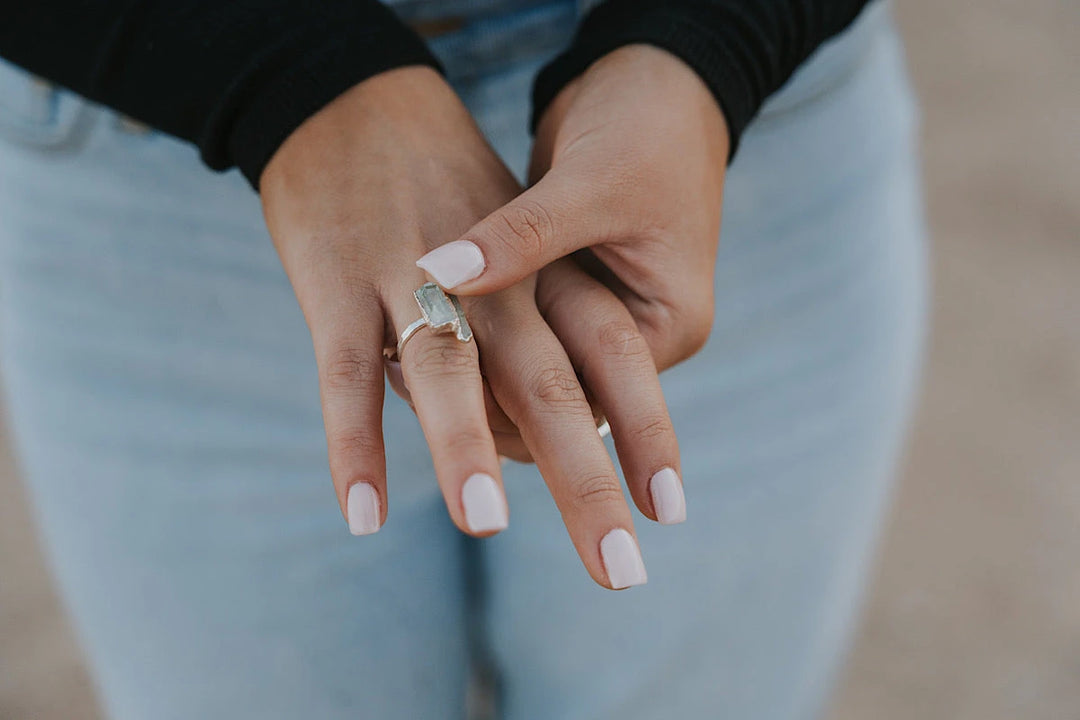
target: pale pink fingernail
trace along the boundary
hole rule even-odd
[[[508,527],[508,513],[505,498],[494,478],[484,473],[475,473],[467,479],[462,490],[462,498],[467,526],[474,532],[500,531]]]
[[[377,532],[380,528],[380,510],[378,494],[372,485],[365,483],[358,483],[350,487],[347,498],[347,512],[350,531],[353,535],[368,535]]]
[[[637,544],[633,536],[624,528],[617,528],[608,532],[600,542],[601,555],[612,589],[618,589],[645,584],[647,580],[646,570]]]
[[[431,251],[416,261],[416,265],[430,274],[439,285],[446,289],[451,289],[467,281],[477,277],[485,270],[485,259],[479,247],[474,243],[463,240],[457,240],[443,245]]]
[[[655,511],[659,522],[666,525],[677,524],[685,521],[686,517],[685,497],[679,475],[671,468],[664,468],[653,475],[650,481],[649,487]]]

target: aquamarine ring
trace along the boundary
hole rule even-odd
[[[397,342],[396,348],[383,350],[387,360],[400,361],[405,345],[420,329],[427,327],[439,334],[453,333],[459,342],[467,343],[472,340],[473,335],[457,296],[446,294],[438,284],[429,282],[424,284],[413,293],[421,313],[421,317],[409,324],[402,332]]]

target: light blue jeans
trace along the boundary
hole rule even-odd
[[[91,666],[108,717],[118,720],[454,719],[465,716],[467,687],[487,688],[504,720],[809,719],[820,711],[849,641],[918,373],[924,313],[924,256],[913,104],[888,8],[879,2],[848,32],[821,50],[769,104],[747,134],[729,175],[716,280],[716,319],[711,341],[702,353],[663,377],[681,446],[690,519],[679,527],[637,522],[650,584],[617,594],[597,587],[582,569],[543,482],[531,466],[506,468],[512,526],[493,540],[467,540],[449,523],[418,425],[408,408],[391,395],[386,414],[391,515],[380,534],[354,539],[346,530],[329,482],[313,358],[306,326],[264,228],[257,198],[236,172],[218,176],[203,169],[193,148],[30,80],[9,66],[0,69],[0,344],[11,427],[54,575]],[[569,38],[578,9],[567,0],[483,11],[461,30],[433,41],[456,87],[497,149],[519,173],[525,168],[529,82],[538,66]],[[416,18],[432,3],[401,3]]]

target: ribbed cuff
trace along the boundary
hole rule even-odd
[[[407,66],[426,66],[442,72],[440,64],[419,36],[395,19],[394,23],[356,27],[322,25],[312,30],[320,40],[273,75],[272,81],[260,83],[261,92],[246,99],[241,110],[233,120],[227,139],[227,152],[220,156],[220,165],[236,164],[256,191],[263,170],[275,152],[294,130],[306,120],[343,93],[360,82],[384,71]],[[203,144],[203,160],[213,168],[215,159]]]
[[[867,0],[605,0],[585,17],[570,48],[541,71],[534,87],[533,127],[560,90],[602,56],[622,46],[641,42],[664,49],[684,61],[701,77],[720,105],[730,134],[730,157],[735,155],[742,133],[770,94],[780,88],[796,70],[823,42],[847,28],[867,4]]]
[[[721,107],[730,135],[730,157],[734,156],[741,134],[758,109],[753,85],[747,76],[751,68],[740,42],[730,34],[701,21],[679,2],[606,2],[594,9],[583,21],[570,48],[550,62],[537,76],[533,90],[533,111],[531,127],[534,132],[543,113],[561,90],[603,56],[621,47],[632,44],[650,44],[671,53],[691,67],[703,80]]]

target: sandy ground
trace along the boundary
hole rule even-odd
[[[924,151],[930,220],[935,242],[935,324],[927,383],[872,598],[833,716],[837,720],[947,719],[952,720],[1080,720],[1080,74],[1080,6],[1070,0],[900,0],[898,13],[908,38],[910,62],[924,103]]]
[[[835,720],[1040,720],[1080,718],[1080,126],[1080,7],[1072,0],[899,0],[898,14],[908,39],[912,67],[925,107],[925,150],[930,219],[935,238],[935,326],[924,398],[861,632],[829,717]],[[0,455],[0,720],[91,720],[94,716],[89,685],[41,564],[11,461]]]

